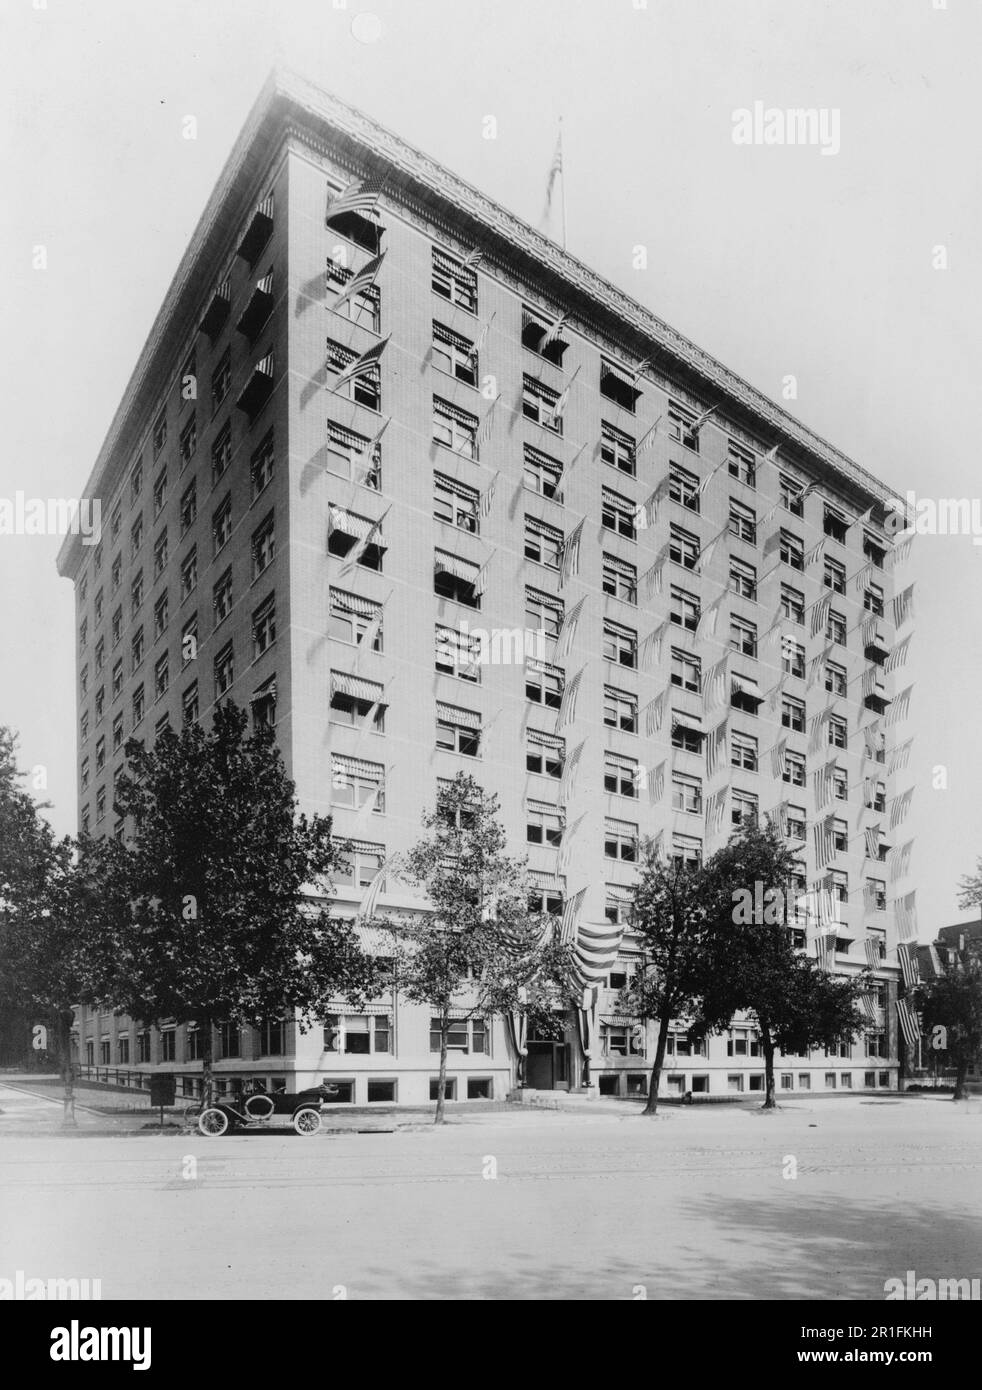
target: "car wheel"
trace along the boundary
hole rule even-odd
[[[293,1126],[297,1134],[306,1136],[315,1134],[321,1129],[321,1117],[319,1111],[311,1107],[305,1107],[298,1110],[293,1117]]]
[[[198,1118],[198,1128],[201,1134],[210,1137],[218,1137],[226,1133],[229,1127],[229,1121],[227,1115],[221,1110],[217,1108],[206,1108]]]

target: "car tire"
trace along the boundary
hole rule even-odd
[[[293,1117],[293,1128],[298,1135],[307,1136],[315,1134],[321,1129],[321,1116],[318,1110],[310,1106],[306,1106],[297,1110]]]
[[[216,1107],[209,1107],[202,1111],[198,1118],[197,1125],[199,1132],[206,1137],[220,1137],[228,1131],[229,1125],[229,1119],[223,1110]]]

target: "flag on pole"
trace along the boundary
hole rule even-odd
[[[913,1009],[907,999],[897,999],[897,1006],[898,1017],[906,1044],[912,1051],[916,1050],[920,1036],[920,1027],[916,1012]]]
[[[487,518],[491,512],[495,494],[497,482],[500,475],[498,471],[496,471],[487,489],[481,495],[479,505],[479,513],[482,518]]]
[[[364,214],[373,210],[382,191],[385,181],[385,175],[380,176],[370,176],[366,179],[352,182],[328,205],[326,221],[329,224],[343,214],[352,213]]]
[[[392,872],[397,862],[397,856],[393,855],[383,861],[379,868],[365,889],[356,915],[359,921],[366,921],[374,916],[379,896],[384,887],[387,874]]]
[[[341,305],[362,291],[369,288],[373,285],[386,254],[384,250],[383,252],[366,263],[359,271],[355,273],[341,291],[331,307],[332,311],[337,311]]]
[[[558,794],[559,803],[564,806],[572,796],[577,775],[586,741],[582,740],[568,757],[564,759]]]
[[[890,864],[890,876],[891,882],[895,882],[908,874],[910,867],[910,863],[913,845],[913,840],[909,840],[899,847],[893,850],[889,856]]]
[[[823,556],[826,540],[824,536],[804,555],[804,565],[806,569],[817,560]]]
[[[643,435],[636,446],[635,451],[635,458],[642,456],[653,444],[657,434],[662,417],[660,414],[655,421]]]
[[[578,623],[586,601],[584,596],[571,609],[565,612],[557,635],[557,652],[560,660],[568,658],[570,651],[575,640]]]
[[[916,899],[916,889],[903,897],[896,900],[895,911],[899,940],[906,941],[915,938],[917,934]]]
[[[579,364],[575,369],[570,379],[549,415],[550,421],[560,421],[565,411],[571,389],[580,369]]]
[[[540,340],[538,346],[538,352],[543,353],[547,347],[559,339],[568,321],[566,314],[560,314],[558,318],[554,321]]]
[[[387,418],[373,437],[369,440],[364,448],[357,455],[359,470],[365,469],[357,479],[359,483],[366,484],[377,471],[378,463],[375,458],[375,453],[388,426],[391,422],[391,418]]]
[[[649,702],[645,708],[645,736],[651,738],[660,731],[662,726],[667,696],[667,691],[663,691]]]
[[[579,574],[580,549],[581,540],[586,518],[584,517],[564,541],[561,550],[559,581],[561,587],[565,586],[571,578]]]
[[[571,944],[575,939],[578,920],[587,891],[586,886],[567,899],[564,905],[561,921],[560,932],[560,942],[564,944]]]
[[[476,270],[482,262],[484,258],[483,253],[475,247],[462,258],[462,267],[472,270]]]
[[[900,795],[891,799],[890,806],[890,829],[895,829],[905,820],[910,809],[915,788],[909,788]]]
[[[897,628],[902,627],[908,620],[914,616],[914,606],[913,599],[914,585],[911,584],[893,599],[893,609],[894,623]]]
[[[719,405],[714,405],[701,414],[692,424],[689,428],[689,433],[694,437],[698,438],[699,433],[705,424],[714,413],[719,409]]]
[[[879,861],[879,845],[882,827],[879,823],[874,826],[867,827],[864,832],[866,850],[866,854],[868,858],[875,861]]]
[[[864,943],[866,959],[870,969],[875,969],[879,968],[881,962],[880,953],[880,938],[875,936],[867,936]]]
[[[666,761],[664,760],[651,769],[648,778],[649,800],[652,805],[660,803],[664,795]]]
[[[384,513],[369,528],[348,554],[344,563],[338,571],[338,577],[344,577],[354,569],[381,531],[382,525],[390,509],[388,506]]]
[[[895,699],[884,719],[885,727],[891,728],[897,723],[907,719],[909,712],[910,701],[913,687],[912,685],[904,689]]]
[[[905,770],[909,764],[913,741],[911,737],[896,748],[891,755],[888,767],[888,775],[892,775],[899,770]]]
[[[492,401],[485,414],[477,433],[477,443],[487,443],[492,436],[495,412],[501,397],[500,391]]]
[[[354,360],[337,376],[331,389],[336,393],[348,382],[373,375],[379,365],[382,354],[388,342],[388,337],[375,344]]]
[[[815,605],[812,610],[811,633],[813,637],[820,635],[825,630],[831,606],[831,600],[829,596],[823,596]]]
[[[577,700],[583,672],[582,668],[570,681],[565,684],[558,713],[557,727],[561,728],[575,721]]]
[[[917,947],[915,942],[899,942],[897,949],[898,953],[898,959],[905,987],[910,990],[920,983],[920,977],[917,956]]]
[[[479,335],[474,345],[473,355],[477,355],[482,349],[487,338],[488,334],[496,316],[496,311],[494,311],[482,327]]]
[[[893,650],[887,658],[884,666],[885,672],[890,673],[906,665],[911,639],[910,634]]]

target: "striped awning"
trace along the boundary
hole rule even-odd
[[[527,739],[530,744],[547,747],[562,752],[565,748],[565,738],[556,735],[531,728],[527,731]]]
[[[526,662],[526,670],[530,670],[555,677],[558,677],[562,681],[565,677],[565,669],[547,662],[537,660],[533,658],[529,658]]]
[[[731,673],[731,687],[733,692],[745,695],[760,702],[763,698],[756,680]]]
[[[393,1007],[391,1003],[385,1004],[377,1004],[355,1005],[342,1001],[332,1001],[328,1007],[327,1014],[334,1017],[367,1015],[373,1016],[393,1015]]]
[[[332,756],[332,768],[335,774],[354,775],[377,781],[381,781],[384,773],[384,765],[371,762],[347,755],[336,754]]]
[[[473,583],[481,567],[476,563],[439,549],[434,553],[434,567],[437,572],[445,572],[469,582]]]
[[[466,500],[476,502],[480,496],[478,490],[460,482],[446,474],[436,472],[435,479],[440,488]]]
[[[359,540],[366,539],[374,524],[370,519],[357,515],[345,509],[331,505],[329,509],[329,531],[338,531]]]
[[[466,275],[476,279],[476,273],[463,265],[460,261],[454,258],[448,253],[434,246],[432,250],[433,263],[434,267],[445,272],[457,274],[457,276]]]
[[[474,343],[435,320],[433,326],[433,340],[454,346],[465,352],[473,351]]]
[[[439,702],[436,705],[437,717],[441,720],[459,727],[474,728],[481,728],[481,716],[478,712]]]
[[[526,602],[562,613],[564,609],[564,603],[563,599],[553,596],[527,585],[525,591]]]
[[[437,414],[454,420],[458,423],[470,429],[476,428],[478,421],[478,417],[457,407],[452,403],[437,397],[434,401],[434,409]]]
[[[554,889],[562,893],[565,887],[565,878],[545,871],[532,869],[528,871],[529,882],[536,887],[544,889]]]
[[[333,611],[346,613],[371,619],[375,617],[382,605],[357,595],[337,590],[332,590],[331,599],[331,606]]]
[[[385,846],[381,844],[357,839],[347,839],[340,842],[341,847],[347,852],[356,853],[373,854],[384,856]]]
[[[557,528],[538,518],[526,516],[526,529],[540,535],[545,535],[561,542],[563,539],[563,533],[561,529]]]
[[[703,730],[699,716],[682,711],[672,711],[672,722],[673,726],[679,726],[702,736],[706,736],[705,731]]]
[[[274,371],[274,357],[272,352],[262,358],[255,366],[254,371],[257,374],[266,376],[272,378]]]
[[[384,692],[384,685],[351,674],[331,671],[331,695],[340,694],[356,699],[365,700],[371,703],[381,702]]]
[[[328,421],[328,436],[331,441],[351,447],[359,451],[363,451],[369,442],[367,438],[334,421]]]
[[[626,1015],[614,1014],[601,1014],[600,1021],[608,1026],[625,1027],[634,1027],[641,1024],[640,1018]]]
[[[548,813],[562,815],[561,808],[551,803],[530,799],[527,802],[527,807],[529,811],[539,813]]]

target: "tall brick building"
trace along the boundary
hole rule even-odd
[[[464,768],[499,797],[512,853],[527,852],[540,903],[556,911],[575,899],[580,924],[624,923],[641,836],[659,837],[665,853],[692,862],[720,847],[741,817],[774,814],[800,856],[801,944],[846,973],[876,961],[869,1037],[839,1055],[781,1059],[781,1089],[878,1088],[897,1084],[896,923],[886,857],[903,831],[886,827],[907,756],[888,656],[897,650],[893,542],[884,525],[892,490],[572,256],[368,118],[294,77],[275,77],[257,101],[188,247],[118,410],[85,493],[103,499],[103,540],[94,550],[69,537],[58,560],[77,601],[80,826],[113,833],[112,787],[128,736],[152,740],[164,722],[208,718],[225,695],[273,723],[302,808],[330,815],[353,844],[351,881],[338,883],[337,911],[351,916],[384,857],[411,845],[441,780]],[[340,1080],[342,1101],[423,1101],[436,1074],[426,1011],[387,998],[358,1016],[339,1004],[325,1027],[301,1036],[292,1022],[221,1035],[221,1076]],[[199,1046],[193,1032],[82,1014],[79,1054],[92,1075],[176,1070],[192,1094]],[[591,1081],[606,1093],[640,1092],[645,1080],[644,1027],[615,1013],[617,990],[638,961],[629,933],[596,1001]],[[722,1093],[761,1088],[763,1064],[751,1029],[740,1022],[699,1052],[679,1027],[670,1044],[668,1090]],[[449,1067],[456,1097],[503,1095],[515,1080],[515,1050],[502,1022],[462,1022]],[[532,1040],[528,1079],[541,1086],[582,1081],[581,1035],[571,1014],[564,1041]],[[380,905],[405,901],[391,881]]]

